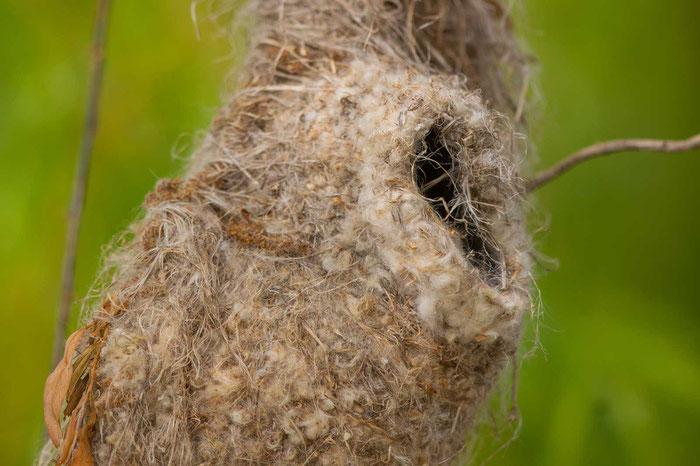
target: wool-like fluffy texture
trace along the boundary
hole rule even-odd
[[[516,349],[524,313],[529,309],[529,246],[521,215],[520,157],[507,116],[514,112],[509,90],[519,78],[520,57],[512,42],[508,14],[496,0],[379,1],[375,0],[257,0],[243,14],[256,19],[244,83],[218,115],[183,179],[161,180],[145,201],[145,217],[132,226],[133,239],[112,254],[113,277],[102,293],[106,304],[89,318],[109,327],[109,336],[98,357],[94,395],[97,422],[90,444],[97,464],[199,464],[272,463],[371,464],[383,462],[414,464],[445,462],[458,458],[477,408]]]

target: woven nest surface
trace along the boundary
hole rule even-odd
[[[258,0],[245,10],[256,22],[242,86],[220,112],[183,178],[160,181],[144,202],[144,217],[130,227],[134,238],[111,254],[112,277],[83,331],[67,350],[65,370],[71,370],[64,400],[73,405],[57,438],[59,458],[77,464],[87,456],[99,464],[212,464],[265,463],[373,464],[380,462],[415,464],[447,462],[458,457],[477,409],[517,346],[524,313],[529,309],[529,247],[520,209],[519,154],[507,116],[514,111],[508,89],[518,74],[519,56],[511,41],[508,14],[497,1]],[[41,461],[55,457],[49,444]]]

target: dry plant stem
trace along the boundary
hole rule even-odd
[[[550,168],[538,174],[526,184],[527,191],[531,192],[568,171],[575,166],[587,160],[615,153],[630,151],[650,151],[668,153],[672,153],[689,151],[700,147],[700,133],[690,138],[678,141],[668,140],[640,139],[620,139],[594,144],[577,152]]]
[[[62,272],[61,295],[56,317],[51,367],[55,367],[63,353],[63,345],[73,294],[74,274],[79,233],[92,153],[97,125],[97,120],[104,62],[104,46],[109,12],[110,0],[98,0],[92,47],[92,71],[79,157],[73,187],[72,198],[68,218]]]

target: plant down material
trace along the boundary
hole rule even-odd
[[[47,383],[47,420],[62,463],[72,464],[197,464],[273,463],[370,464],[381,462],[416,464],[447,462],[458,458],[476,411],[517,346],[523,316],[529,308],[529,247],[520,207],[523,190],[518,173],[520,157],[507,116],[516,112],[508,90],[520,80],[520,57],[512,41],[507,13],[496,0],[377,1],[373,0],[257,0],[243,13],[255,19],[244,83],[221,110],[182,180],[161,180],[145,201],[145,215],[130,228],[134,238],[111,254],[111,283],[102,291],[106,301],[68,343],[65,358]],[[40,462],[54,458],[49,444]],[[77,407],[60,413],[62,401]]]

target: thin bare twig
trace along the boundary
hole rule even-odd
[[[671,153],[688,151],[700,147],[700,133],[687,139],[678,141],[668,140],[640,139],[621,139],[598,143],[578,151],[550,168],[539,173],[526,183],[526,191],[531,192],[566,172],[575,166],[587,160],[615,153],[629,151],[649,151]]]
[[[80,150],[73,186],[72,197],[68,218],[62,272],[61,295],[57,312],[55,326],[52,359],[52,367],[56,366],[63,353],[63,346],[70,309],[73,296],[74,276],[78,239],[89,173],[91,157],[96,131],[104,61],[104,46],[110,6],[110,0],[98,0],[92,44],[92,69]]]

